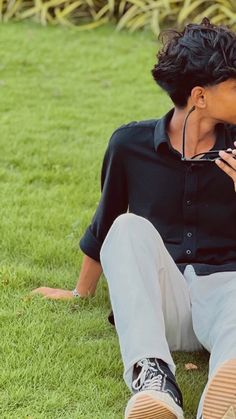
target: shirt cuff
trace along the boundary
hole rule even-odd
[[[87,255],[97,261],[100,262],[100,250],[102,246],[102,245],[94,235],[91,230],[91,226],[89,226],[86,230],[82,238],[80,239],[79,244],[81,250]]]

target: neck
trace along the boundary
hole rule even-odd
[[[200,110],[196,109],[190,115],[187,122],[185,136],[185,151],[186,157],[191,157],[195,154],[208,151],[214,146],[216,139],[215,126],[218,121],[214,120],[210,118]],[[172,147],[182,153],[182,141],[183,129],[184,121],[188,112],[189,112],[190,108],[182,110],[175,108],[173,115],[170,121],[167,129],[170,140]]]

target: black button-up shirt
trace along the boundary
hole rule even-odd
[[[192,264],[199,276],[221,271],[236,271],[236,195],[232,179],[219,168],[214,162],[201,164],[181,161],[181,154],[172,147],[167,132],[167,127],[175,109],[171,109],[163,118],[131,122],[116,129],[111,136],[104,156],[101,173],[101,198],[92,220],[80,241],[80,247],[83,252],[95,260],[100,261],[100,249],[110,227],[117,216],[128,211],[141,216],[149,220],[161,235],[167,249],[182,273],[187,264]],[[216,142],[213,149],[221,149],[234,148],[233,142],[236,137],[236,126],[227,124],[216,124]]]

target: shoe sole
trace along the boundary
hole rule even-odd
[[[203,419],[236,419],[236,359],[232,359],[232,360],[225,362],[218,370],[214,376],[209,383],[209,386],[207,390],[203,405],[203,410],[202,415]]]
[[[127,406],[126,412],[128,409],[128,411],[125,415],[125,419],[185,419],[181,413],[180,415],[173,413],[164,401],[158,400],[153,397],[145,392],[139,392],[132,401],[132,398]]]

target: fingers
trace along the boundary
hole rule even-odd
[[[49,297],[53,296],[56,291],[56,289],[49,287],[40,287],[31,291],[31,294],[35,294],[40,295],[46,298],[51,298]]]
[[[54,288],[48,287],[41,287],[32,291],[31,294],[38,294],[43,296],[44,298],[58,300],[70,299],[74,299],[72,292],[67,290]]]
[[[47,292],[50,288],[46,287],[39,287],[39,288],[32,290],[31,293],[34,294]]]
[[[218,166],[219,167],[228,175],[231,177],[234,183],[235,190],[236,192],[236,149],[229,149],[227,150],[232,150],[232,154],[226,153],[225,151],[221,150],[219,153],[219,155],[223,160],[218,159],[215,161]],[[234,143],[235,147],[236,145],[236,140]]]

